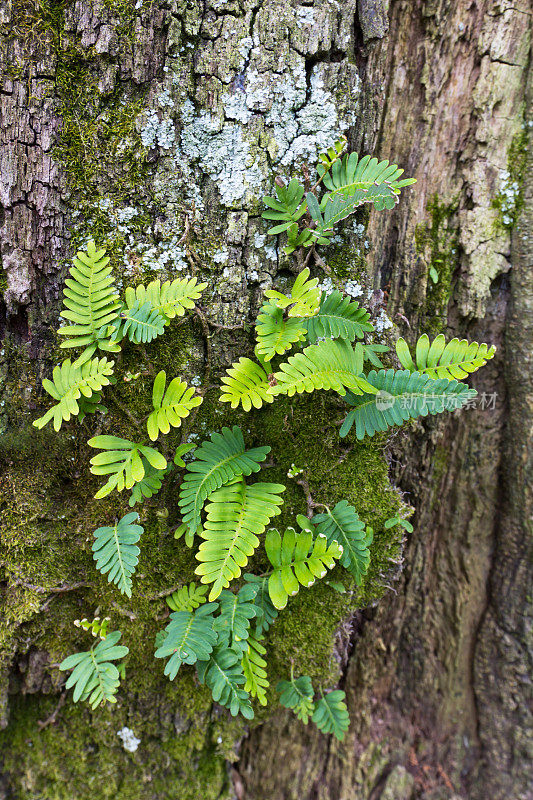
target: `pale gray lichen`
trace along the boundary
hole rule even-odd
[[[133,753],[137,750],[141,740],[136,737],[132,729],[125,726],[117,732],[117,736],[122,740],[124,750]]]

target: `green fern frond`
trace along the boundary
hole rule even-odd
[[[258,483],[248,485],[240,478],[210,494],[206,509],[207,519],[200,534],[203,539],[196,556],[200,564],[194,572],[201,577],[201,583],[213,583],[209,599],[214,600],[233,579],[239,577],[244,566],[259,544],[259,537],[265,530],[272,518],[280,513],[279,507],[284,503],[279,496],[286,488],[281,484]]]
[[[297,179],[293,178],[286,187],[276,182],[274,186],[277,198],[267,197],[263,197],[263,202],[267,206],[267,210],[262,213],[262,218],[270,220],[274,220],[279,223],[271,228],[267,233],[275,235],[286,230],[292,225],[296,224],[305,212],[306,208],[305,201],[301,203],[305,189]]]
[[[322,578],[342,555],[342,546],[333,541],[329,544],[322,533],[313,542],[313,533],[306,531],[297,534],[295,529],[288,527],[282,538],[276,529],[270,529],[267,533],[265,543],[266,554],[274,569],[269,578],[268,588],[270,596],[275,607],[281,609],[286,606],[289,595],[295,595],[299,590],[301,585],[309,587],[315,582],[316,578]]]
[[[154,339],[163,334],[166,320],[157,310],[153,308],[150,302],[146,302],[142,306],[137,299],[131,308],[123,307],[120,313],[119,321],[116,325],[111,338],[115,341],[122,339],[126,334],[130,341],[137,344],[142,343],[149,343]]]
[[[379,187],[382,191],[375,203],[376,210],[390,209],[397,203],[401,188],[414,184],[416,179],[406,179],[398,180],[404,171],[386,160],[381,162],[369,155],[359,158],[357,153],[345,154],[343,159],[335,162],[329,172],[324,165],[319,164],[317,170],[323,181],[324,186],[333,193],[340,193],[348,197],[353,197],[359,193],[369,193],[373,189]],[[374,202],[374,200],[366,200],[366,202]]]
[[[234,425],[232,430],[224,426],[221,433],[214,433],[210,436],[211,441],[205,441],[195,452],[195,460],[189,463],[187,471],[182,482],[179,499],[179,505],[182,512],[183,523],[187,526],[189,533],[194,535],[200,524],[201,520],[200,516],[204,501],[211,493],[236,477],[259,471],[261,463],[270,451],[270,447],[266,446],[246,450],[241,429]]]
[[[252,407],[261,409],[263,402],[273,403],[273,398],[270,392],[270,387],[267,374],[264,369],[249,358],[241,357],[227,372],[222,378],[220,402],[230,402],[232,408],[237,408],[240,403],[245,411],[249,411]]]
[[[116,646],[121,636],[120,631],[115,631],[107,634],[106,638],[96,644],[88,651],[74,654],[64,659],[59,666],[60,671],[73,670],[66,683],[66,690],[74,687],[73,698],[74,702],[87,700],[94,711],[103,702],[116,703],[116,692],[119,686],[119,672],[116,666],[112,662],[122,658],[130,652],[126,646]]]
[[[197,284],[197,278],[178,278],[171,282],[167,281],[161,284],[159,279],[152,281],[146,286],[140,285],[135,288],[127,287],[125,291],[125,296],[127,307],[132,308],[136,301],[142,306],[149,302],[152,308],[165,318],[166,322],[176,317],[183,316],[188,309],[193,309],[196,301],[200,299],[203,291],[208,283]]]
[[[306,328],[305,321],[299,317],[290,316],[285,318],[283,309],[273,303],[267,303],[261,309],[257,318],[256,329],[257,341],[256,352],[264,361],[269,362],[277,354],[283,354],[296,343],[305,340]]]
[[[339,740],[343,741],[345,734],[349,727],[350,721],[345,700],[345,692],[341,690],[333,690],[323,695],[317,703],[312,717],[312,721],[323,733],[332,734]]]
[[[307,320],[307,333],[309,341],[313,343],[322,338],[341,338],[352,342],[357,338],[362,339],[365,333],[373,331],[374,327],[369,321],[370,315],[366,309],[360,307],[358,303],[342,296],[340,292],[335,290],[328,295],[323,291],[319,310],[317,315]]]
[[[173,378],[165,392],[166,380],[166,372],[162,370],[156,376],[153,386],[153,404],[154,410],[149,416],[147,422],[147,429],[149,437],[152,441],[156,440],[160,432],[166,434],[170,431],[170,427],[180,427],[182,419],[188,416],[193,408],[197,407],[203,402],[203,398],[199,396],[194,396],[195,390],[179,378]]]
[[[320,299],[320,291],[317,287],[318,279],[309,279],[310,273],[309,269],[305,268],[298,275],[292,287],[290,297],[276,290],[269,290],[265,291],[265,295],[270,299],[272,304],[277,306],[282,310],[288,309],[288,317],[310,317],[316,314],[318,311]]]
[[[223,643],[237,652],[243,653],[246,649],[250,630],[250,621],[257,616],[257,610],[254,603],[255,593],[254,588],[247,583],[236,594],[226,589],[221,592],[219,598],[220,614],[215,618],[214,629],[219,633],[219,643]]]
[[[267,631],[278,616],[278,610],[272,603],[268,590],[268,578],[246,573],[244,576],[245,581],[251,584],[255,591],[254,603],[257,608],[255,630],[257,635],[261,635],[262,633]]]
[[[477,395],[476,391],[457,381],[443,379],[433,380],[429,376],[416,372],[388,370],[373,371],[367,375],[367,379],[377,393],[360,395],[348,394],[344,398],[353,408],[349,412],[340,429],[340,437],[346,436],[355,423],[357,439],[363,439],[365,435],[372,436],[379,431],[384,431],[395,425],[400,425],[410,419],[459,409]]]
[[[347,387],[355,393],[374,392],[374,387],[362,376],[363,362],[363,348],[361,343],[357,343],[354,350],[348,342],[341,340],[327,340],[318,344],[307,347],[301,352],[289,357],[288,362],[280,365],[279,371],[274,374],[276,384],[270,388],[273,395],[286,394],[292,397],[295,393],[310,392],[320,389],[332,389],[344,395]]]
[[[214,700],[229,709],[231,714],[235,716],[240,713],[247,719],[251,719],[255,716],[250,702],[248,693],[242,687],[246,680],[243,671],[241,661],[241,653],[228,648],[224,645],[218,645],[214,650],[209,660],[197,663],[197,671],[200,682],[206,684],[211,691]]]
[[[276,690],[280,695],[280,703],[286,708],[291,709],[300,721],[307,724],[315,709],[314,699],[314,691],[310,676],[301,676],[297,678],[291,677],[291,681],[285,680],[279,681],[276,686]]]
[[[318,532],[326,536],[328,543],[335,541],[342,546],[343,550],[339,563],[349,571],[355,577],[357,584],[361,584],[362,576],[367,572],[370,561],[370,554],[368,548],[373,539],[373,533],[371,528],[365,528],[356,511],[345,499],[336,504],[333,510],[327,509],[326,513],[313,516],[312,522],[317,526]]]
[[[207,586],[199,585],[195,583],[190,584],[182,587],[166,598],[166,602],[172,611],[186,611],[191,612],[207,601],[206,595],[208,590]]]
[[[166,469],[156,469],[143,459],[143,463],[145,471],[144,477],[133,485],[131,495],[128,502],[130,507],[133,507],[137,502],[141,502],[152,497],[160,491],[164,478],[172,470],[172,465],[168,463]]]
[[[91,357],[97,348],[111,352],[117,352],[121,349],[117,344],[111,341],[107,332],[108,327],[117,320],[120,303],[117,296],[108,257],[105,257],[105,249],[97,250],[94,241],[90,241],[85,252],[80,250],[73,260],[73,265],[70,269],[70,277],[65,280],[62,317],[75,324],[61,327],[57,332],[62,336],[69,337],[61,344],[62,348],[82,347],[86,348],[76,363],[79,364]]]
[[[169,623],[165,629],[165,637],[162,643],[155,652],[155,658],[164,658],[171,656],[165,666],[164,674],[171,680],[175,678],[182,664],[194,664],[198,661],[204,661],[209,658],[217,641],[217,635],[213,628],[214,622],[213,612],[217,610],[217,604],[207,603],[192,611],[178,611],[171,614]]]
[[[445,336],[441,334],[436,337],[431,344],[427,335],[423,334],[417,341],[414,360],[411,354],[408,344],[403,338],[399,338],[396,344],[396,349],[398,357],[402,366],[411,372],[417,371],[435,379],[445,378],[449,380],[463,379],[469,374],[484,366],[488,360],[492,359],[496,351],[495,345],[490,347],[484,343],[479,344],[475,342],[470,343],[466,340],[453,339],[446,344]]]
[[[113,436],[103,435],[91,438],[88,442],[89,446],[100,449],[105,451],[91,458],[91,472],[96,475],[110,475],[108,482],[96,493],[95,498],[99,499],[106,496],[115,488],[119,491],[132,488],[134,483],[142,481],[146,472],[146,462],[156,470],[164,470],[167,465],[166,459],[155,449]]]
[[[266,694],[266,690],[269,686],[266,669],[267,663],[263,656],[266,654],[266,649],[261,642],[263,637],[254,633],[250,633],[247,640],[247,648],[243,655],[241,664],[246,681],[243,689],[249,693],[251,697],[256,697],[262,706],[267,706]]]
[[[93,557],[96,562],[96,568],[104,575],[108,573],[108,581],[116,584],[121,592],[131,598],[132,575],[138,562],[138,556],[141,550],[136,546],[144,530],[142,526],[133,523],[139,519],[139,515],[133,511],[124,516],[112,526],[101,527],[94,531]]]
[[[69,421],[71,416],[79,415],[82,410],[86,414],[92,409],[78,400],[82,398],[90,400],[94,397],[97,407],[101,396],[98,391],[112,382],[111,378],[113,371],[114,362],[108,361],[105,357],[100,359],[96,358],[85,362],[78,366],[72,365],[70,359],[66,359],[61,366],[56,366],[53,371],[53,380],[43,379],[43,386],[49,395],[58,402],[40,418],[34,421],[33,425],[40,429],[52,419],[54,430],[59,431],[63,421]]]

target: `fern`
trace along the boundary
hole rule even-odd
[[[144,477],[133,485],[131,495],[128,502],[130,507],[133,507],[137,502],[141,502],[152,497],[160,491],[164,478],[172,470],[172,465],[168,463],[166,469],[155,469],[148,463],[143,460],[145,472]]]
[[[299,720],[307,724],[315,709],[314,699],[314,691],[310,676],[301,676],[295,679],[292,675],[290,681],[284,680],[279,681],[276,686],[276,690],[280,695],[280,703],[285,707],[293,711]]]
[[[338,563],[349,570],[359,585],[370,564],[370,554],[368,548],[373,539],[373,533],[371,528],[365,528],[356,511],[345,499],[336,504],[333,510],[327,509],[326,513],[315,515],[311,521],[317,526],[318,532],[326,536],[328,543],[335,541],[342,546],[343,551]]]
[[[122,658],[130,652],[126,646],[116,646],[121,636],[120,630],[108,634],[104,640],[98,642],[88,651],[74,654],[64,659],[59,666],[60,671],[73,670],[66,683],[66,690],[74,687],[73,698],[74,702],[87,700],[94,711],[103,702],[116,703],[115,695],[119,685],[119,672],[116,666],[112,662]]]
[[[281,484],[258,483],[247,486],[242,479],[238,479],[221,488],[210,495],[207,507],[207,519],[200,534],[204,540],[200,545],[196,558],[201,562],[194,572],[201,577],[201,583],[213,583],[209,599],[214,600],[233,579],[239,577],[249,558],[259,544],[259,537],[265,530],[271,519],[280,513],[279,507],[283,501],[279,496],[286,488]]]
[[[487,360],[492,359],[496,351],[494,346],[490,347],[486,344],[470,343],[466,340],[453,339],[446,344],[445,337],[441,334],[435,338],[431,344],[427,335],[423,334],[417,341],[414,360],[406,341],[402,338],[398,339],[396,346],[397,355],[402,366],[411,372],[419,372],[435,379],[445,378],[449,380],[462,379],[486,364]]]
[[[341,427],[340,436],[345,437],[355,423],[357,439],[363,439],[365,435],[373,436],[377,431],[384,431],[395,425],[399,425],[410,419],[460,408],[478,394],[475,390],[454,380],[449,381],[444,379],[434,380],[417,372],[388,370],[373,371],[367,375],[367,380],[375,389],[377,394],[346,395],[345,400],[354,407],[348,414]]]
[[[235,716],[240,713],[247,719],[251,719],[255,716],[250,702],[248,693],[242,687],[246,680],[242,669],[241,658],[241,653],[227,648],[225,645],[219,645],[214,650],[209,660],[197,663],[197,671],[200,682],[206,684],[211,691],[214,700],[229,709],[231,714]]]
[[[270,299],[272,304],[283,310],[287,309],[288,317],[309,317],[314,315],[318,312],[320,300],[320,291],[317,287],[318,279],[309,279],[310,273],[310,269],[306,268],[301,271],[295,281],[291,290],[291,294],[288,296],[276,290],[269,290],[265,291],[265,295]]]
[[[244,585],[237,594],[227,590],[222,590],[219,600],[220,614],[215,620],[214,629],[219,633],[219,643],[231,648],[235,651],[243,653],[247,647],[247,642],[250,630],[250,622],[257,614],[256,608],[254,604],[255,592],[252,586]]]
[[[294,595],[299,591],[300,585],[310,587],[317,578],[322,578],[342,555],[342,548],[336,541],[329,544],[322,533],[313,542],[313,533],[306,531],[297,534],[295,529],[288,527],[282,538],[276,529],[270,529],[267,533],[265,543],[266,554],[274,569],[269,578],[268,588],[270,596],[275,607],[281,609],[286,606],[289,595]]]
[[[52,419],[54,430],[59,431],[63,421],[69,421],[71,416],[88,413],[98,407],[101,396],[98,391],[111,383],[114,363],[109,361],[105,358],[95,358],[78,366],[71,364],[70,359],[65,360],[61,366],[56,366],[53,371],[53,381],[43,379],[43,386],[50,396],[58,402],[41,417],[33,422],[34,426],[41,429]],[[81,398],[90,401],[86,406]]]
[[[241,663],[246,682],[243,689],[253,697],[256,697],[262,706],[267,706],[266,694],[266,690],[269,686],[266,669],[267,663],[263,656],[266,654],[266,649],[261,642],[263,637],[255,633],[250,633],[247,640],[247,648],[243,654]]]
[[[323,291],[318,314],[307,321],[307,335],[310,342],[315,342],[321,338],[341,338],[352,342],[357,338],[362,339],[365,332],[370,332],[374,330],[374,326],[369,322],[370,316],[366,309],[359,307],[358,303],[343,297],[341,293],[335,290],[328,295]]]
[[[316,706],[312,718],[315,725],[324,733],[332,733],[338,740],[343,741],[345,734],[349,727],[350,720],[345,702],[345,692],[341,690],[334,690],[322,695]]]
[[[91,438],[88,442],[89,446],[100,449],[105,451],[91,458],[91,472],[96,475],[111,475],[106,484],[96,493],[95,498],[99,499],[108,495],[115,487],[120,493],[124,488],[129,489],[136,483],[143,480],[146,472],[146,462],[156,470],[164,470],[167,465],[166,459],[155,449],[113,436],[104,435]]]
[[[121,348],[108,337],[108,327],[117,320],[120,303],[117,297],[108,257],[105,257],[105,249],[97,250],[93,240],[87,244],[86,252],[79,251],[73,261],[73,265],[70,269],[70,276],[65,282],[62,316],[75,324],[63,326],[57,331],[60,335],[68,337],[61,345],[62,348],[85,347],[84,351],[75,364],[79,365],[90,358],[97,348],[111,352],[118,352]]]
[[[363,364],[363,346],[358,342],[354,349],[345,341],[328,340],[305,348],[302,352],[288,358],[288,362],[280,365],[279,371],[274,374],[275,384],[270,388],[273,395],[286,394],[292,397],[295,393],[310,392],[320,389],[333,389],[343,395],[346,387],[359,394],[366,392],[372,394],[375,390],[362,374]]]
[[[205,596],[209,587],[199,585],[191,582],[188,586],[184,586],[179,589],[166,598],[166,602],[172,611],[187,611],[191,612],[207,601]]]
[[[183,522],[190,534],[194,534],[200,525],[200,516],[204,501],[213,491],[239,475],[248,475],[259,470],[259,465],[270,451],[270,447],[266,446],[246,450],[241,429],[234,425],[232,430],[224,426],[221,433],[212,433],[210,441],[205,441],[195,452],[195,460],[189,464],[181,486],[179,502],[183,517]]]
[[[112,336],[113,341],[118,341],[127,335],[130,341],[137,344],[142,343],[149,343],[158,336],[164,334],[165,322],[165,318],[157,310],[153,308],[150,302],[142,304],[137,299],[131,308],[123,307],[120,313],[120,317],[119,321],[115,326]]]
[[[268,363],[277,354],[282,354],[291,348],[294,344],[305,340],[306,330],[305,322],[299,317],[290,316],[286,319],[282,308],[272,303],[267,303],[262,307],[257,319],[256,328],[257,339],[256,354]]]
[[[202,397],[194,396],[194,388],[188,387],[186,383],[179,378],[173,378],[165,392],[166,380],[166,373],[162,370],[156,376],[153,386],[153,404],[154,410],[149,416],[147,422],[147,429],[149,437],[152,441],[156,440],[160,432],[166,434],[170,431],[170,427],[180,427],[182,419],[189,415],[192,409],[199,406],[204,401]]]
[[[262,635],[262,633],[267,631],[278,616],[278,610],[273,604],[268,591],[268,577],[260,577],[246,572],[244,579],[253,586],[255,592],[254,603],[256,607],[256,620],[255,631],[257,635]]]
[[[401,188],[415,183],[416,179],[407,179],[399,180],[403,170],[385,160],[380,162],[368,155],[360,159],[357,153],[352,153],[343,157],[342,161],[338,160],[333,164],[329,172],[322,164],[318,164],[317,171],[323,182],[324,186],[333,193],[339,193],[348,197],[361,196],[378,187],[382,190],[374,203],[376,210],[391,209],[398,201]]]
[[[269,209],[262,213],[262,218],[275,221],[279,222],[267,232],[274,235],[285,231],[297,222],[304,215],[306,208],[306,204],[301,202],[304,194],[304,188],[297,179],[293,178],[289,183],[287,187],[276,182],[274,186],[277,198],[267,197],[263,197],[263,202]]]
[[[108,573],[108,581],[116,584],[121,592],[131,598],[132,575],[138,562],[139,548],[136,546],[144,529],[140,525],[132,524],[140,518],[136,512],[130,512],[124,516],[112,526],[101,527],[94,531],[95,540],[92,547],[97,569],[103,574]]]
[[[232,408],[237,408],[240,403],[245,411],[249,411],[252,407],[261,408],[263,402],[273,402],[267,375],[264,369],[249,358],[242,357],[227,370],[227,375],[222,377],[220,402],[230,402]]]
[[[183,316],[188,309],[194,309],[196,299],[200,299],[202,292],[206,287],[206,283],[197,284],[197,278],[185,278],[165,282],[161,284],[159,279],[152,281],[146,286],[140,285],[135,288],[127,287],[125,293],[127,307],[132,308],[137,300],[140,307],[148,302],[154,310],[164,317],[167,323],[173,318]]]
[[[217,641],[217,635],[213,628],[214,622],[213,612],[217,610],[217,604],[207,603],[192,611],[181,611],[173,612],[170,616],[171,620],[164,630],[166,634],[162,643],[155,652],[155,658],[163,658],[170,657],[165,667],[164,673],[171,681],[175,678],[182,664],[194,664],[198,661],[204,661],[209,658]]]

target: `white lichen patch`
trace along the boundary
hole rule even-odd
[[[117,732],[117,736],[122,740],[124,750],[128,752],[133,753],[137,750],[141,740],[135,736],[133,730],[125,726]]]

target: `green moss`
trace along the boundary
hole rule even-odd
[[[492,201],[492,206],[499,213],[495,225],[501,229],[512,230],[524,202],[523,186],[527,157],[527,135],[525,125],[523,123],[521,131],[513,137],[508,153],[507,168],[507,177],[501,190]]]

